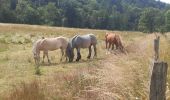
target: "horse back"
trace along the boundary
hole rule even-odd
[[[92,34],[86,34],[88,35],[76,36],[77,37],[73,39],[75,40],[72,40],[73,47],[77,47],[86,48],[90,46],[91,45],[93,45],[97,43],[96,37]]]
[[[46,38],[42,40],[41,45],[41,49],[44,50],[55,50],[61,48],[66,48],[68,44],[67,40],[65,40],[67,39],[62,37],[59,37],[55,38]]]

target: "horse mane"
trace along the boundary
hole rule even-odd
[[[71,39],[73,40],[77,37],[79,36],[77,35],[76,35]]]
[[[119,36],[121,35],[115,34],[115,38],[119,45],[123,46],[121,37]]]
[[[122,40],[120,35],[116,34],[115,36],[116,42],[117,40],[118,46],[119,46],[121,51],[126,53],[125,48],[124,48]]]
[[[74,39],[78,37],[78,35],[76,35],[72,38],[71,38],[70,42],[69,42],[72,48],[73,44],[73,41],[76,40]]]
[[[40,39],[38,40],[33,43],[33,47],[32,51],[35,55],[37,52],[37,47],[39,42],[43,42],[41,41],[45,39]]]

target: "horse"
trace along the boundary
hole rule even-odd
[[[59,49],[61,49],[61,53],[62,55],[60,59],[61,62],[64,55],[64,53],[67,47],[68,43],[68,42],[67,38],[63,37],[50,38],[46,38],[42,37],[44,38],[38,40],[33,44],[33,48],[32,50],[35,62],[35,63],[39,65],[40,59],[40,51],[43,51],[43,60],[42,62],[44,63],[45,56],[47,57],[49,65],[51,63],[49,59],[48,52],[49,51],[53,51]],[[66,61],[67,59],[66,55],[65,53]]]
[[[94,49],[94,57],[98,56],[97,55],[97,47],[96,49],[97,40],[94,34],[87,34],[85,35],[76,35],[72,38],[71,39],[68,44],[66,51],[66,53],[69,59],[69,62],[72,62],[74,57],[74,50],[76,47],[77,53],[77,57],[76,61],[79,61],[81,59],[80,48],[87,48],[89,49],[89,53],[87,57],[89,59],[90,59],[92,50],[91,49],[92,45]]]
[[[109,51],[109,50],[112,45],[112,51],[114,48],[115,45],[116,47],[116,49],[120,49],[122,52],[126,52],[125,51],[121,38],[121,36],[117,34],[111,33],[106,33],[105,36],[106,49]],[[108,45],[109,43],[109,47]]]

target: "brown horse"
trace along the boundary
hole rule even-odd
[[[106,48],[109,52],[109,50],[112,45],[112,49],[113,51],[115,45],[116,47],[116,49],[118,49],[122,51],[123,52],[125,52],[124,47],[122,43],[121,36],[117,34],[111,33],[106,33],[105,36]],[[109,43],[109,47],[108,45]]]

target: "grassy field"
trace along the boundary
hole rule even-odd
[[[7,100],[72,100],[79,99],[83,100],[86,99],[91,100],[100,99],[104,100],[121,99],[148,99],[149,81],[150,71],[150,67],[153,61],[153,43],[154,35],[147,35],[143,33],[139,32],[121,31],[113,31],[116,33],[121,35],[125,46],[129,53],[127,55],[118,53],[117,51],[113,51],[110,55],[106,55],[104,39],[105,34],[109,30],[96,30],[84,29],[72,28],[54,27],[31,25],[7,24],[0,24],[0,99]],[[52,64],[48,65],[46,60],[45,64],[40,65],[40,69],[41,75],[35,75],[35,66],[32,55],[32,43],[43,36],[46,37],[51,37],[64,36],[70,38],[77,34],[86,34],[91,33],[95,34],[98,40],[97,50],[98,54],[97,58],[88,60],[86,58],[88,51],[87,49],[82,49],[82,60],[78,62],[69,63],[64,61],[62,62],[59,61],[60,57],[60,50],[49,52],[49,54]],[[170,64],[170,54],[169,47],[170,36],[167,32],[166,37],[161,35],[161,49],[160,53],[161,59],[166,61]],[[169,90],[167,90],[167,99],[170,95]],[[168,84],[170,81],[170,74],[168,74]]]

